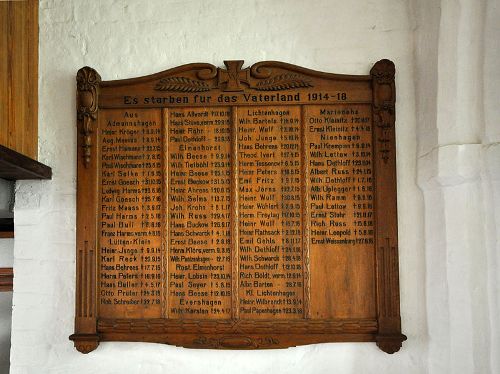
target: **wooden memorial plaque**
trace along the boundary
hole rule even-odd
[[[277,348],[324,342],[374,342],[387,353],[397,352],[406,338],[401,332],[399,298],[397,239],[394,63],[384,59],[375,64],[369,75],[357,76],[323,73],[280,62],[261,62],[242,70],[243,61],[225,61],[225,69],[202,63],[185,65],[153,75],[125,80],[103,81],[95,70],[84,66],[77,74],[78,147],[76,321],[75,333],[71,337],[80,353],[94,350],[100,341],[135,341],[158,342],[193,348],[221,348],[244,349]]]

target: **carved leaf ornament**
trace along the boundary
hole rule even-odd
[[[298,74],[286,73],[285,74],[277,75],[259,82],[256,85],[248,87],[260,91],[275,91],[299,88],[313,87],[312,83],[306,78]],[[199,80],[195,80],[185,77],[171,77],[167,78],[164,78],[158,81],[155,86],[155,90],[160,91],[183,92],[204,92],[208,91],[212,88],[206,82]]]
[[[307,80],[297,74],[283,74],[265,80],[258,83],[254,88],[257,90],[268,91],[279,90],[283,90],[295,88],[299,88],[312,87],[312,84]]]
[[[156,84],[155,89],[161,91],[187,92],[202,92],[209,91],[210,89],[206,82],[198,80],[193,80],[189,78],[185,77],[173,77],[169,78],[163,78]]]

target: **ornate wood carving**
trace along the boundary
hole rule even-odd
[[[199,79],[194,79],[184,76],[169,77],[160,79],[155,86],[155,90],[161,91],[182,92],[205,92],[214,89],[220,89],[224,92],[240,92],[246,89],[251,89],[259,91],[279,91],[300,88],[312,87],[312,81],[305,76],[295,73],[290,73],[278,74],[271,76],[266,73],[263,74],[249,68],[241,70],[244,61],[238,60],[236,61],[223,61],[227,69],[217,69],[217,80],[214,81],[212,75],[198,75]],[[212,80],[211,85],[203,80]]]
[[[219,69],[218,85],[222,88],[223,91],[229,91],[234,92],[239,91],[243,91],[244,89],[243,83],[248,84],[249,82],[249,69],[241,70],[243,63],[242,59],[235,61],[223,61],[226,66],[226,70],[222,69]]]
[[[97,119],[98,101],[99,85],[101,81],[101,78],[95,70],[88,67],[84,67],[77,72],[77,118],[79,122],[80,131],[83,137],[83,159],[85,167],[89,166],[91,154],[90,149],[92,145],[90,136],[93,131],[92,125]]]
[[[310,81],[302,77],[297,74],[281,74],[268,79],[258,82],[254,88],[258,90],[268,91],[283,90],[306,87],[312,87]]]
[[[202,63],[185,65],[152,75],[127,80],[103,81],[92,68],[83,68],[77,74],[78,159],[77,223],[75,335],[70,336],[79,351],[86,353],[96,348],[100,341],[145,341],[172,344],[192,348],[241,349],[284,348],[304,344],[341,341],[374,342],[388,354],[397,351],[406,337],[401,334],[399,302],[395,150],[395,68],[388,59],[377,62],[369,75],[354,76],[325,73],[275,61],[260,62],[244,69],[242,60],[224,61],[225,69]]]
[[[210,90],[210,87],[203,81],[199,80],[195,80],[185,77],[172,77],[168,78],[164,78],[159,81],[155,87],[156,90],[163,91],[186,92],[202,92]]]
[[[278,346],[279,342],[278,339],[271,337],[262,337],[254,339],[254,338],[247,336],[226,336],[218,338],[207,337],[205,336],[201,336],[193,340],[193,347],[216,349],[252,349],[273,348],[273,346]]]
[[[216,320],[212,321],[200,320],[145,319],[144,320],[122,319],[100,319],[98,323],[98,332],[103,333],[117,332],[124,333],[151,333],[155,332],[168,333],[186,333],[199,334],[206,333],[229,334],[239,332],[246,334],[265,333],[287,334],[285,333],[298,334],[350,334],[357,333],[368,334],[377,332],[377,320],[350,319],[330,321],[332,320],[312,320],[284,321],[278,320],[274,321]]]
[[[395,86],[394,82],[395,70],[394,64],[388,60],[381,60],[372,68],[371,72],[374,82],[374,92],[373,115],[374,124],[379,130],[379,135],[377,140],[380,144],[379,151],[384,162],[387,163],[390,157],[391,148],[393,144],[390,139],[394,137],[395,111]]]
[[[78,140],[77,175],[77,224],[76,247],[76,295],[75,318],[75,333],[69,337],[74,343],[76,349],[83,353],[88,353],[98,347],[100,338],[97,332],[97,307],[96,303],[98,282],[96,274],[98,257],[96,253],[97,219],[96,213],[98,209],[97,174],[98,165],[97,154],[98,108],[100,76],[95,70],[85,66],[77,72],[77,115],[79,135]]]

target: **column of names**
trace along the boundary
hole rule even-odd
[[[304,126],[306,143],[305,147],[307,167],[308,199],[310,235],[311,266],[316,269],[311,281],[313,292],[312,318],[341,317],[352,314],[351,310],[362,310],[369,307],[365,304],[374,294],[374,286],[370,277],[360,278],[360,284],[333,284],[331,280],[351,277],[353,258],[356,262],[357,270],[370,274],[373,270],[374,253],[373,248],[374,241],[372,139],[370,106],[364,105],[343,105],[305,106]],[[322,272],[332,274],[332,277],[321,277]]]
[[[167,248],[168,252],[167,313],[169,318],[229,318],[231,314],[231,144],[230,108],[216,108],[199,108],[188,108],[169,109],[167,113],[168,149],[168,175],[165,181],[168,185],[167,202]]]
[[[239,317],[243,319],[294,319],[303,317],[302,221],[301,170],[300,106],[272,106],[268,107],[237,107],[237,138],[236,151],[238,155],[238,208],[239,216],[237,253],[239,261],[238,275],[239,297]]]
[[[162,274],[161,257],[161,213],[162,209],[161,126],[159,111],[143,110],[102,110],[99,129],[100,149],[100,186],[99,203],[100,225],[98,229],[100,240],[98,261],[100,314],[104,317],[109,316],[128,318],[160,317],[161,311]]]

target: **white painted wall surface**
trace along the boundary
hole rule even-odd
[[[500,74],[498,67],[500,52],[500,2],[496,0],[439,0],[413,1],[417,24],[415,54],[418,68],[416,73],[417,91],[418,181],[424,193],[425,211],[426,300],[429,341],[428,346],[428,373],[500,373],[500,326],[499,321],[500,279],[498,274],[500,221],[498,217],[500,194]]]
[[[499,175],[497,146],[461,147],[461,141],[477,145],[482,137],[498,141],[498,116],[478,117],[476,112],[483,109],[481,102],[474,101],[474,108],[460,110],[460,120],[449,124],[444,114],[456,109],[464,99],[454,100],[454,87],[474,87],[474,94],[498,94],[499,84],[482,84],[484,72],[477,71],[482,65],[474,58],[459,60],[472,41],[467,40],[468,32],[481,33],[481,27],[466,22],[479,22],[472,0],[462,0],[467,17],[454,19],[462,12],[456,1],[411,0],[221,1],[116,1],[40,1],[39,160],[53,167],[53,181],[18,183],[16,199],[15,281],[11,360],[12,374],[43,373],[184,373],[271,373],[492,373],[494,349],[498,349],[498,336],[488,332],[488,326],[498,326],[491,313],[499,308],[489,301],[498,299],[498,275],[494,272],[498,258]],[[222,66],[223,59],[244,59],[247,66],[261,60],[279,60],[334,73],[367,74],[375,61],[387,57],[396,63],[399,228],[402,326],[408,340],[398,354],[388,356],[371,343],[335,343],[265,351],[229,351],[191,350],[156,344],[106,342],[88,356],[76,352],[67,338],[73,331],[75,278],[75,191],[76,163],[75,74],[85,64],[96,69],[104,80],[128,78],[153,73],[185,63],[207,62]],[[466,183],[460,178],[445,179],[457,184],[446,190],[440,178],[435,178],[436,164],[464,171]],[[498,32],[497,18],[487,15],[486,41],[492,45]],[[471,333],[477,325],[481,334],[496,336],[496,345],[485,346],[484,339]],[[495,72],[498,53],[485,56],[485,69]],[[459,73],[463,74],[474,68],[474,80],[454,81]],[[481,2],[493,14],[498,1]],[[480,128],[468,128],[470,121],[490,123]],[[439,149],[445,142],[457,142],[455,147]],[[483,163],[485,167],[478,173],[473,167]],[[476,222],[484,217],[488,216],[486,226]],[[497,213],[487,204],[496,201]],[[483,104],[495,109],[495,104],[486,100]],[[417,185],[417,161],[419,180],[424,196]],[[476,46],[470,53],[483,53]],[[482,302],[471,309],[471,301]],[[470,210],[472,216],[462,223]]]

